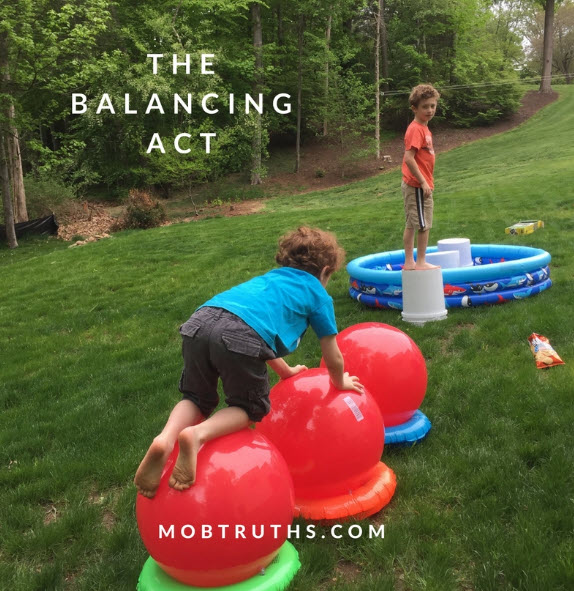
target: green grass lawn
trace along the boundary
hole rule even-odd
[[[403,323],[397,311],[370,310],[349,298],[344,270],[329,283],[340,329],[363,321],[379,321],[401,328],[417,342],[427,361],[429,385],[422,409],[434,424],[428,439],[411,449],[385,449],[384,460],[397,474],[398,486],[392,503],[370,521],[385,524],[385,539],[293,539],[303,565],[290,588],[297,591],[392,590],[574,590],[574,189],[574,88],[562,87],[560,99],[516,129],[439,155],[436,166],[435,221],[430,241],[463,235],[475,243],[525,244],[550,251],[553,288],[535,297],[499,306],[450,310],[447,320],[418,327]],[[147,555],[136,530],[133,475],[145,450],[179,397],[177,386],[181,367],[179,325],[209,296],[272,267],[278,235],[299,224],[311,224],[336,232],[349,258],[401,247],[403,220],[399,170],[367,180],[323,192],[270,200],[262,213],[246,217],[220,218],[150,230],[118,233],[108,240],[73,249],[54,241],[24,241],[17,251],[0,248],[0,280],[4,288],[0,306],[0,588],[13,591],[78,590],[133,590]],[[547,336],[567,365],[537,371],[526,339],[533,331]],[[320,359],[319,345],[311,333],[288,361],[316,366]],[[525,237],[505,235],[504,228],[522,219],[543,219],[547,227]]]

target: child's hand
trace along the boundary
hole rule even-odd
[[[268,360],[267,363],[278,375],[280,379],[284,380],[294,376],[308,369],[306,365],[299,365],[292,367],[285,362],[283,358],[275,358],[277,359]]]
[[[281,379],[287,379],[296,375],[308,369],[307,366],[303,365],[297,365],[293,367],[289,366],[288,365],[288,369],[285,373],[285,375],[280,375]]]
[[[360,382],[358,377],[354,376],[350,376],[348,372],[344,372],[343,381],[342,385],[341,390],[352,390],[360,394],[364,393],[364,386]]]
[[[424,198],[429,198],[432,194],[432,190],[427,182],[423,182],[425,183],[422,183],[421,187],[423,191]]]

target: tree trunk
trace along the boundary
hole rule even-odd
[[[295,173],[298,173],[300,169],[300,159],[301,133],[302,111],[302,93],[303,45],[305,22],[305,18],[303,14],[299,15],[298,30],[298,72],[297,95],[297,113],[296,136],[296,158]]]
[[[381,38],[381,46],[382,68],[382,76],[385,80],[382,85],[383,90],[386,91],[389,89],[388,81],[389,75],[388,44],[388,38],[387,29],[384,12],[385,8],[384,0],[380,0],[380,16]]]
[[[375,54],[374,58],[375,78],[375,134],[376,156],[377,160],[380,160],[381,155],[380,144],[380,72],[380,59],[381,37],[382,4],[382,0],[377,0],[377,10],[375,16],[376,31],[375,38]]]
[[[14,201],[14,217],[17,222],[24,222],[28,220],[21,159],[18,132],[14,124],[15,116],[15,111],[10,92],[9,85],[10,81],[7,33],[0,33],[0,95],[4,94],[4,103],[1,108],[5,121],[2,135],[4,143],[5,158],[9,176],[7,180],[11,187],[11,191]]]
[[[262,81],[262,70],[263,66],[262,59],[262,37],[261,14],[261,6],[255,3],[251,5],[251,13],[253,25],[253,41],[255,61],[255,78],[253,86],[253,93],[256,98],[260,92]],[[255,115],[255,126],[252,141],[252,156],[251,185],[259,185],[262,181],[262,116],[258,111]]]
[[[329,14],[326,32],[326,41],[325,64],[325,109],[327,110],[329,102],[329,74],[330,54],[329,56],[330,49],[330,45],[332,22],[332,14]],[[323,136],[327,136],[328,132],[327,116],[325,112],[323,126]]]
[[[0,132],[0,188],[2,193],[3,209],[8,246],[12,249],[18,247],[15,231],[14,217],[12,204],[8,166],[8,160],[6,146],[5,135]]]
[[[279,3],[276,10],[277,20],[277,42],[280,47],[284,45],[283,17],[282,8],[281,3]]]
[[[14,119],[14,107],[12,104],[9,109],[8,133],[6,139],[6,144],[12,190],[14,201],[14,217],[16,222],[25,222],[29,220],[28,216],[25,192],[21,157],[18,132],[16,128],[12,123]]]
[[[553,34],[554,10],[555,0],[546,0],[545,7],[544,37],[543,54],[543,66],[541,82],[539,92],[544,93],[551,93],[552,91],[551,83],[552,79],[552,64],[553,42]]]

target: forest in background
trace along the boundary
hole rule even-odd
[[[441,91],[439,119],[464,127],[486,125],[513,112],[519,104],[520,80],[541,80],[545,19],[550,1],[434,0],[272,0],[153,0],[82,0],[74,3],[54,0],[20,0],[0,7],[1,120],[4,138],[16,139],[18,147],[3,141],[2,162],[14,165],[19,158],[27,193],[77,197],[98,188],[111,198],[122,198],[130,188],[149,188],[166,197],[173,188],[216,180],[230,173],[249,170],[252,184],[260,183],[266,175],[265,159],[276,142],[296,146],[294,170],[298,168],[301,144],[317,134],[359,152],[379,150],[381,129],[402,130],[409,121],[408,92],[416,83],[431,82]],[[555,4],[553,80],[570,83],[574,69],[574,5],[569,0]],[[264,112],[244,111],[244,95],[264,96]],[[272,98],[281,93],[289,94],[290,112],[282,115],[272,108]],[[71,114],[71,94],[85,94],[88,108],[84,114]],[[174,111],[174,94],[184,98],[192,94],[192,113]],[[14,198],[14,220],[27,220],[26,205]],[[201,73],[201,54],[212,54],[212,76]],[[12,187],[2,184],[2,194],[18,194],[17,175],[0,174],[12,180]],[[179,62],[190,61],[189,74],[182,65],[173,74],[171,57],[175,54]],[[148,149],[155,133],[160,137],[166,152]],[[174,139],[188,133],[181,145],[190,151],[184,155],[174,150]],[[206,102],[206,109],[219,109],[215,114],[201,109],[201,98],[212,93],[220,98]],[[148,54],[163,54],[155,75]],[[216,133],[207,154],[204,133]],[[97,112],[104,93],[109,96],[108,107]],[[235,112],[230,114],[230,94],[235,95]]]

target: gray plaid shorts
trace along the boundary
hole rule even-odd
[[[218,379],[221,378],[227,406],[236,406],[244,409],[251,421],[260,421],[270,411],[269,390],[269,382],[266,360],[276,358],[275,353],[259,335],[241,319],[225,309],[212,307],[201,307],[180,328],[184,366],[178,388],[184,397],[197,405],[204,416],[208,417],[218,405],[219,399],[217,389]]]

